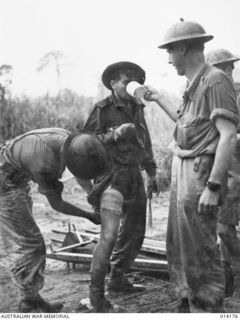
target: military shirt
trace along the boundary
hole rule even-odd
[[[154,160],[150,135],[146,123],[143,109],[145,105],[131,102],[133,110],[132,116],[125,110],[124,105],[117,104],[115,97],[112,95],[95,104],[91,113],[84,126],[84,130],[94,132],[99,135],[101,139],[105,144],[110,158],[109,160],[120,164],[127,165],[138,164],[148,172],[155,173],[156,169],[156,165]],[[137,143],[129,140],[115,142],[113,138],[113,130],[124,123],[133,123],[135,126],[137,134]]]
[[[237,128],[237,139],[236,148],[233,157],[231,169],[231,174],[240,174],[240,121]],[[236,90],[236,87],[235,90],[237,97],[237,104],[239,113],[240,115],[240,96]]]
[[[64,160],[64,156],[70,132],[60,128],[47,128],[45,129],[33,130],[17,137],[4,144],[0,150],[1,162],[5,161],[11,165],[13,169],[12,175],[14,174],[14,170],[17,172],[24,173],[24,175],[38,184],[39,190],[41,193],[45,194],[53,192],[61,193],[63,186],[61,182],[59,181],[66,166]]]
[[[215,120],[219,117],[225,118],[233,123],[237,126],[239,121],[239,117],[234,88],[232,83],[223,71],[222,71],[205,63],[204,65],[188,86],[183,95],[183,102],[178,111],[178,118],[174,135],[177,145],[176,154],[181,157],[195,157],[202,154],[214,154],[218,145],[219,137],[219,133],[215,125]]]

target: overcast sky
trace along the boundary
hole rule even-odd
[[[55,79],[47,72],[37,73],[36,68],[41,58],[47,53],[54,50],[64,51],[69,63],[61,83],[70,87],[81,94],[95,95],[101,74],[104,69],[108,64],[122,60],[128,60],[140,64],[147,72],[147,82],[159,88],[164,88],[171,92],[178,93],[182,84],[185,80],[177,75],[175,71],[167,62],[167,55],[165,51],[157,48],[160,43],[167,28],[181,17],[187,20],[195,20],[202,24],[207,32],[214,35],[214,39],[206,44],[206,52],[211,49],[221,47],[226,48],[236,54],[240,54],[240,0],[235,0],[126,0],[0,0],[0,37],[1,41],[0,64],[11,64],[14,69],[14,90],[18,92],[37,93],[55,86]]]

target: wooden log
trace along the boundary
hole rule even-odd
[[[141,251],[147,253],[147,252],[156,254],[157,255],[166,255],[166,244],[164,241],[160,241],[154,240],[147,238],[145,238],[142,246]],[[79,232],[79,234],[81,237],[85,237],[89,238],[89,239],[97,242],[99,239],[101,234],[92,232],[84,231],[86,232]],[[68,232],[57,230],[52,230],[53,232],[66,235]]]
[[[65,252],[61,252],[55,253],[51,252],[47,252],[46,257],[49,258],[57,260],[61,260],[61,261],[77,263],[84,264],[90,264],[92,261],[92,254],[84,254]]]
[[[146,252],[152,253],[160,255],[166,255],[166,244],[165,242],[157,241],[154,242],[154,245],[153,245],[149,243],[145,243],[145,239],[144,242],[142,246],[141,251]],[[86,232],[80,232],[80,235],[92,238],[96,241],[98,241],[100,237],[100,235],[98,234],[94,234]]]
[[[51,238],[51,241],[54,242],[62,244],[63,242],[64,241],[59,239],[53,238]]]
[[[60,249],[53,250],[54,253],[56,253],[64,251],[73,249],[79,247],[84,246],[92,242],[93,241],[89,240],[84,242],[78,243],[77,243],[67,246],[59,248]]]
[[[148,244],[149,245],[155,246],[159,247],[157,246],[163,247],[161,246],[166,246],[166,242],[164,241],[157,240],[148,238],[149,237],[145,237],[144,239],[144,243]]]
[[[152,253],[160,255],[166,255],[166,249],[165,245],[161,247],[158,247],[150,245],[143,243],[142,248],[141,246],[141,251],[144,252],[148,253]]]
[[[92,261],[93,254],[68,253],[70,252],[47,252],[47,258],[69,262],[76,263],[86,264],[90,264]],[[164,271],[166,272],[168,268],[167,263],[167,261],[163,260],[140,259],[139,259],[138,258],[134,260],[133,269],[135,268],[138,270],[146,270],[151,269],[151,271],[157,271],[161,272]]]
[[[65,231],[53,229],[51,231],[57,234],[61,234],[65,235],[69,232],[67,231]]]
[[[135,267],[142,268],[161,269],[167,270],[168,266],[166,261],[164,260],[159,260],[141,259],[137,259],[139,258],[135,259],[133,266]]]

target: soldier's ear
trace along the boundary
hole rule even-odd
[[[188,50],[187,46],[183,43],[181,45],[180,43],[178,50],[179,48],[179,53],[183,56],[185,56],[187,54]]]
[[[115,80],[111,80],[110,83],[111,88],[114,90],[116,87],[116,81]]]

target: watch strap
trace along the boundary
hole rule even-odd
[[[208,188],[210,190],[214,192],[216,192],[220,190],[221,188],[221,184],[209,181],[207,181],[206,185]]]

